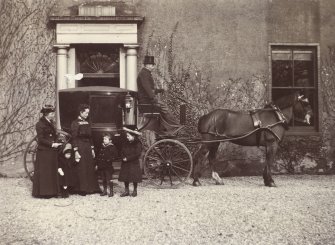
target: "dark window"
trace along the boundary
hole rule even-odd
[[[271,54],[272,80],[272,99],[274,100],[295,91],[302,91],[309,100],[313,111],[313,116],[310,125],[303,123],[303,115],[294,115],[293,119],[290,124],[291,130],[297,132],[302,131],[306,132],[310,131],[313,132],[317,131],[318,127],[317,114],[318,116],[318,103],[317,60],[316,47],[272,46]]]
[[[118,45],[96,44],[82,44],[76,46],[77,65],[78,71],[84,75],[83,79],[77,82],[79,87],[86,86],[106,86],[119,87],[119,53],[120,48]]]

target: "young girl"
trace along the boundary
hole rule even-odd
[[[107,184],[108,182],[110,192],[108,196],[111,197],[113,196],[113,187],[112,176],[114,172],[113,163],[113,161],[117,158],[118,154],[117,150],[113,143],[112,142],[111,135],[109,134],[104,134],[103,137],[103,143],[97,158],[97,166],[103,181],[103,192],[99,195],[103,196],[107,195]]]
[[[71,187],[75,186],[77,178],[76,179],[76,175],[74,172],[74,159],[72,149],[72,145],[68,143],[67,143],[64,148],[59,154],[59,158],[58,173],[60,177],[59,180],[61,195],[61,197],[65,198],[69,197],[69,191],[72,191]]]
[[[121,168],[118,180],[125,183],[125,191],[119,196],[124,197],[130,195],[129,190],[129,183],[132,182],[134,187],[131,196],[136,197],[137,195],[137,184],[142,181],[142,172],[140,167],[139,158],[141,154],[142,150],[142,145],[138,137],[141,133],[137,131],[129,129],[124,127],[123,129],[125,134],[126,139],[124,143],[121,148],[121,153],[120,153],[122,160]]]

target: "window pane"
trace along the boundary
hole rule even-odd
[[[297,87],[314,87],[314,65],[313,55],[312,51],[304,51],[306,52],[300,51],[294,51],[294,86]]]
[[[272,60],[284,60],[289,61],[287,60],[292,60],[292,52],[289,50],[275,50],[273,51],[272,52]]]
[[[292,69],[292,61],[289,61],[277,60],[272,62],[272,75],[273,87],[291,87],[293,86]]]

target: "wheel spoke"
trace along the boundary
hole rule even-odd
[[[173,169],[171,170],[174,172],[181,182],[183,181],[176,171]]]
[[[188,172],[190,171],[187,169],[186,169],[173,165],[172,168],[176,168],[183,171]]]
[[[161,157],[161,159],[165,160],[165,159],[160,151],[157,151],[159,150],[155,148],[157,147],[153,147],[154,151]]]

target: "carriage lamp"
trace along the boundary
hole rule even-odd
[[[133,96],[131,96],[129,92],[125,95],[124,104],[124,122],[123,120],[124,125],[136,125],[136,119],[135,104],[135,100]]]
[[[134,99],[133,98],[129,93],[130,92],[128,92],[125,97],[125,108],[127,111],[128,113],[132,107],[133,108]]]

